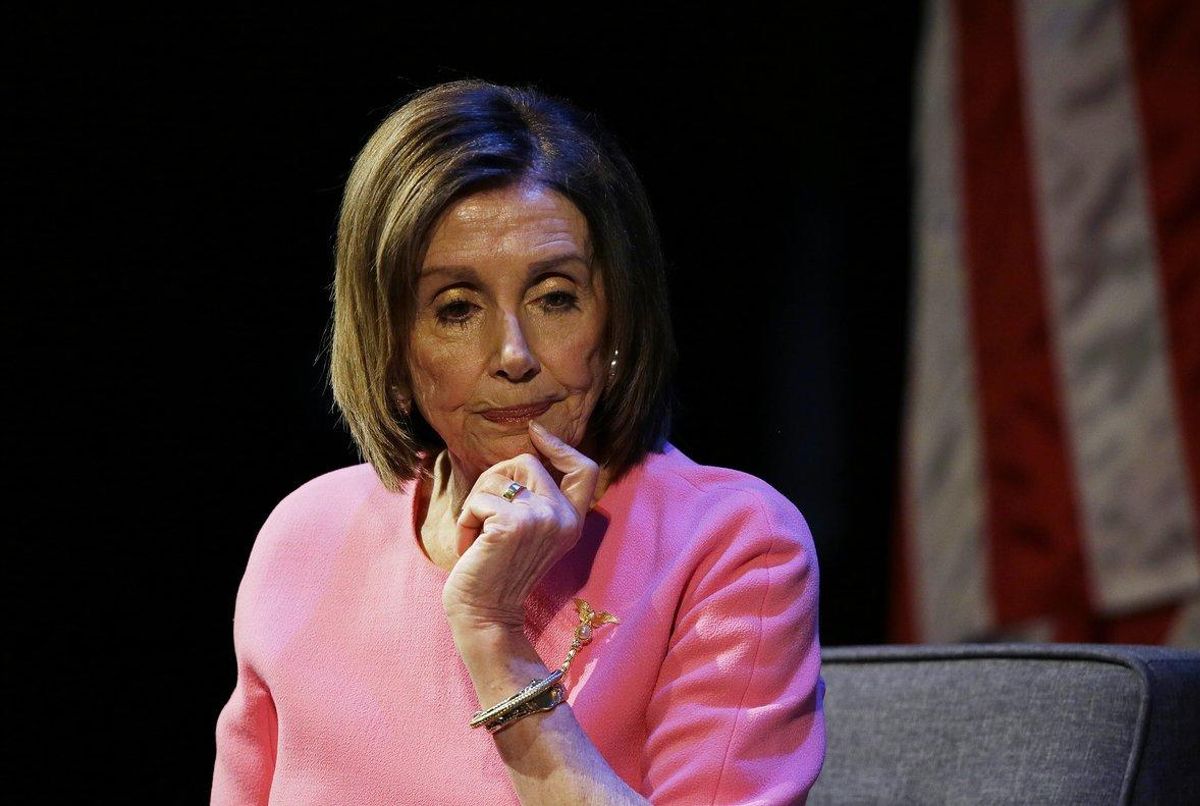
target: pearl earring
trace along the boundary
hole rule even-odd
[[[608,380],[611,381],[615,378],[618,360],[619,350],[614,348],[608,371]]]

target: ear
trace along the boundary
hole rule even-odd
[[[397,384],[391,384],[389,387],[389,392],[398,409],[406,416],[410,415],[412,405],[411,396],[408,391],[404,386]]]

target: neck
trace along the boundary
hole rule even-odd
[[[466,499],[481,474],[467,470],[449,451],[444,450],[438,455],[435,465],[435,481],[438,481],[440,476],[441,492],[445,500],[445,508],[455,520],[460,514]]]

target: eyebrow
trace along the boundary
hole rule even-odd
[[[419,273],[418,280],[437,275],[444,275],[456,284],[478,282],[478,274],[474,268],[468,265],[424,266]],[[532,279],[541,275],[552,272],[571,262],[578,262],[582,264],[588,269],[590,278],[591,266],[580,254],[572,252],[531,263],[527,269],[527,278]]]

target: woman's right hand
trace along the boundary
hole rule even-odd
[[[454,629],[523,629],[523,602],[537,582],[578,540],[599,479],[599,467],[594,461],[531,420],[528,428],[534,447],[563,477],[557,484],[540,459],[531,454],[523,454],[496,464],[480,475],[465,501],[457,523],[457,550],[460,555],[443,589],[443,606]],[[513,481],[523,486],[510,501],[502,496]]]

